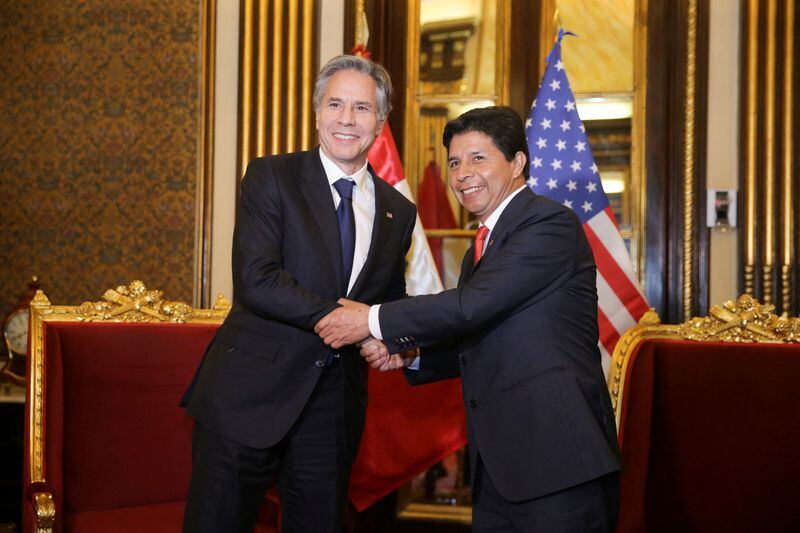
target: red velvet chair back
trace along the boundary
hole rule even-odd
[[[619,397],[619,432],[624,471],[621,480],[621,511],[617,532],[706,531],[744,532],[759,531],[800,531],[800,395],[800,343],[779,344],[689,341],[678,339],[679,326],[663,326],[661,331],[651,327],[650,334],[633,333],[638,337],[625,355],[624,372],[616,386],[625,393]]]
[[[207,347],[228,310],[193,310],[183,304],[160,302],[148,313],[140,313],[146,298],[120,289],[110,296],[129,309],[128,314],[108,316],[117,308],[104,301],[79,307],[54,307],[41,294],[32,306],[31,348],[30,352],[24,471],[25,499],[23,522],[26,533],[35,531],[37,520],[42,530],[69,531],[179,531],[191,470],[191,438],[193,422],[178,405]],[[105,315],[97,318],[98,309]]]
[[[61,461],[62,480],[54,486],[57,498],[62,495],[64,512],[107,509],[181,500],[186,497],[191,469],[191,436],[193,423],[178,403],[216,329],[215,325],[168,324],[49,323],[45,327],[45,347],[47,358],[48,429],[45,446],[54,472],[58,470],[57,462]]]

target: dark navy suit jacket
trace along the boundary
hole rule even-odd
[[[264,448],[277,443],[293,425],[310,396],[331,351],[313,331],[316,322],[336,307],[342,284],[341,245],[333,199],[318,150],[253,159],[242,181],[233,242],[233,270],[234,296],[232,310],[212,342],[182,402],[190,415],[210,430],[249,447]],[[415,206],[389,185],[369,172],[374,183],[376,207],[370,249],[365,263],[348,297],[371,305],[402,297],[405,293],[405,255],[410,246],[416,215]],[[355,457],[365,417],[367,366],[353,347],[340,350],[347,388],[344,410],[350,460]],[[332,412],[342,412],[342,405],[331,405]]]
[[[572,211],[525,188],[512,199],[496,223],[481,261],[473,268],[473,249],[466,252],[458,288],[433,295],[410,298],[381,305],[379,316],[383,338],[392,352],[423,345],[420,370],[405,372],[411,383],[419,384],[455,376],[461,376],[473,473],[478,454],[500,494],[509,501],[519,501],[549,494],[620,470],[615,424],[598,348],[596,269],[592,252],[579,221]]]

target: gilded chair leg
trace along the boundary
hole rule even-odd
[[[47,492],[43,492],[34,494],[33,505],[35,517],[35,533],[52,533],[55,519],[56,509],[52,495]]]

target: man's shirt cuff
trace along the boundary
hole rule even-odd
[[[380,327],[379,318],[379,314],[380,304],[370,306],[368,318],[368,322],[370,333],[373,337],[377,339],[382,341],[383,339],[382,333]]]

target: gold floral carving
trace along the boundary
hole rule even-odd
[[[708,317],[700,318],[693,318],[680,326],[679,333],[682,338],[690,340],[732,342],[764,342],[781,343],[800,342],[800,318],[777,317],[774,313],[774,306],[770,304],[761,304],[754,298],[747,294],[742,296],[736,301],[728,301],[721,305],[712,306]]]
[[[136,280],[125,286],[119,286],[115,289],[109,289],[103,294],[104,301],[90,302],[84,302],[77,311],[79,321],[93,321],[146,322],[155,321],[184,323],[193,317],[192,309],[188,304],[164,300],[162,291],[158,290],[147,289],[142,281]]]
[[[620,401],[623,396],[624,380],[630,355],[642,340],[656,338],[665,338],[706,342],[732,342],[791,343],[800,342],[800,318],[777,317],[774,313],[774,305],[762,304],[750,295],[746,294],[741,296],[735,301],[728,301],[721,305],[715,305],[710,309],[708,317],[696,317],[678,325],[661,324],[657,313],[651,309],[640,320],[638,325],[631,328],[620,338],[614,350],[608,378],[608,385],[618,427],[620,414]]]
[[[48,492],[40,492],[33,495],[33,504],[35,516],[35,533],[51,533],[53,529],[56,513],[56,509],[52,494]]]

